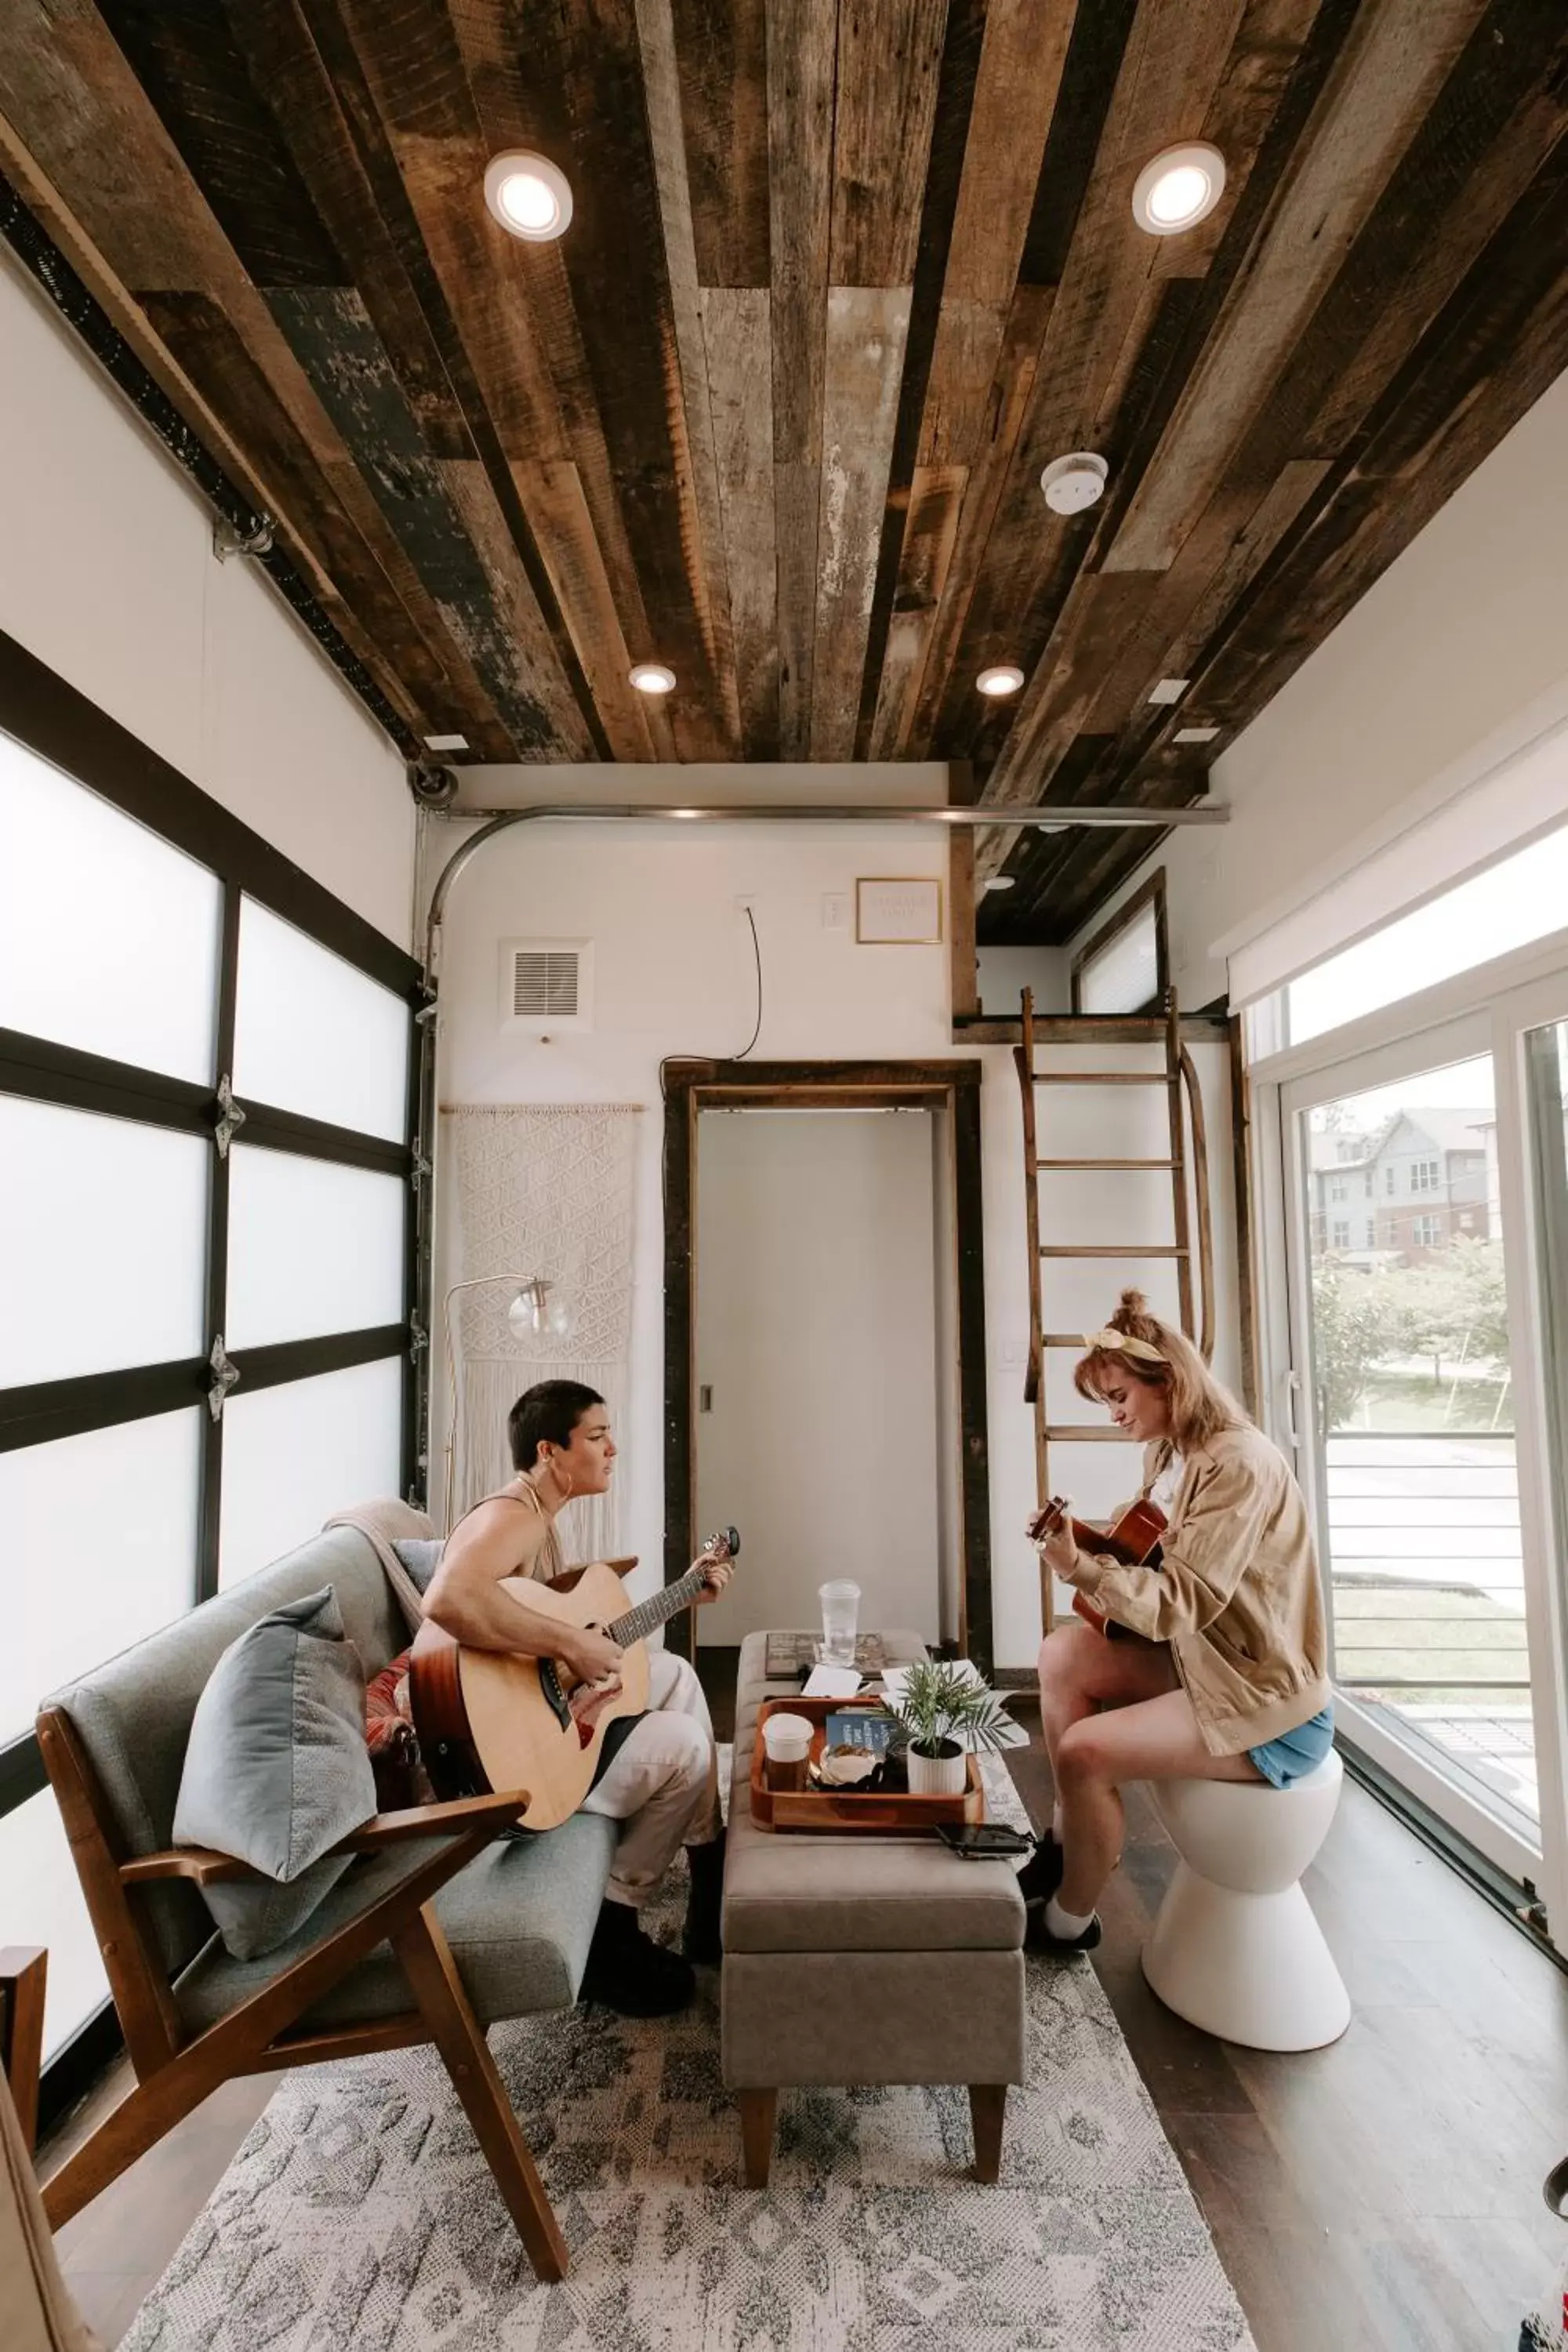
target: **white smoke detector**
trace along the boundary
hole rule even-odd
[[[1107,460],[1093,452],[1078,451],[1056,458],[1044,468],[1040,478],[1040,488],[1047,504],[1057,514],[1070,515],[1084,510],[1100,499],[1108,475]]]

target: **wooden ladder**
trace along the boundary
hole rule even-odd
[[[1097,1028],[1113,1028],[1117,1042],[1163,1044],[1163,1067],[1146,1071],[1038,1071],[1036,1066],[1037,1035],[1032,991],[1026,987],[1021,997],[1022,1043],[1014,1052],[1022,1095],[1030,1324],[1025,1397],[1033,1409],[1037,1502],[1042,1508],[1051,1496],[1049,1448],[1060,1443],[1130,1443],[1108,1423],[1049,1423],[1044,1357],[1050,1349],[1083,1352],[1083,1334],[1047,1329],[1043,1304],[1044,1267],[1052,1261],[1139,1258],[1175,1262],[1182,1328],[1194,1336],[1194,1251],[1191,1235],[1186,1136],[1190,1126],[1201,1318],[1197,1342],[1205,1361],[1212,1359],[1215,1320],[1212,1224],[1204,1113],[1196,1070],[1182,1040],[1175,992],[1168,992],[1163,1015],[1100,1024],[1092,1016],[1070,1023],[1088,1043]],[[1038,1178],[1043,1171],[1164,1171],[1172,1178],[1173,1242],[1082,1244],[1041,1239]],[[1163,1087],[1166,1092],[1169,1149],[1162,1157],[1041,1156],[1039,1089],[1053,1087]],[[1042,1624],[1048,1633],[1055,1623],[1053,1579],[1041,1563]],[[1051,1022],[1058,1038],[1066,1024]]]

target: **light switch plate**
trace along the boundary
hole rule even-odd
[[[827,893],[823,896],[821,903],[821,921],[823,929],[836,930],[848,929],[850,899],[848,893]]]

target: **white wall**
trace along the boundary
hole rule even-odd
[[[86,352],[6,257],[0,277],[0,626],[399,944],[409,943],[416,827],[400,758],[260,573],[241,559],[220,564],[212,552],[210,511]]]
[[[1173,979],[1183,1003],[1195,1007],[1226,992],[1225,953],[1313,898],[1324,945],[1339,945],[1347,920],[1334,887],[1392,842],[1568,718],[1568,593],[1564,593],[1563,549],[1568,545],[1568,375],[1543,395],[1213,767],[1210,786],[1235,812],[1228,827],[1177,831],[1123,887],[1125,896],[1155,863],[1166,866]],[[1475,861],[1540,825],[1547,809],[1539,791],[1518,816],[1478,803],[1470,830]],[[1430,859],[1391,860],[1413,897],[1436,886]],[[1568,814],[1568,758],[1556,759],[1549,789]]]
[[[823,898],[852,892],[857,875],[943,875],[948,844],[934,830],[802,823],[773,827],[534,824],[495,839],[465,872],[449,898],[441,966],[440,1093],[443,1102],[636,1102],[646,1106],[639,1147],[630,1408],[623,1429],[622,1539],[640,1555],[639,1591],[659,1580],[663,1541],[661,1057],[737,1053],[751,1034],[756,1003],[750,935],[735,898],[752,894],[763,961],[764,1019],[754,1054],[765,1059],[952,1056],[947,947],[857,947],[852,933],[822,929]],[[994,1610],[998,1664],[1032,1664],[1039,1626],[1037,1571],[1020,1530],[1034,1504],[1032,1418],[1022,1398],[1028,1328],[1020,1102],[1010,1048],[976,1048],[984,1068],[982,1108]],[[531,934],[595,941],[595,1030],[542,1045],[500,1026],[497,980],[499,941]],[[1220,1235],[1231,1233],[1226,1061],[1222,1048],[1197,1048],[1215,1155]],[[1140,1088],[1091,1097],[1053,1088],[1054,1116],[1066,1150],[1092,1150],[1108,1099],[1122,1104]],[[1086,1508],[1095,1478],[1118,1483],[1127,1465],[1119,1450],[1094,1447],[1074,1468]],[[1234,1276],[1222,1245],[1220,1371],[1234,1377]],[[1110,1308],[1121,1269],[1097,1270],[1079,1305],[1087,1328]],[[1105,1226],[1107,1214],[1153,1215],[1157,1202],[1097,1208],[1079,1237],[1134,1240],[1143,1234]],[[423,893],[468,828],[452,824],[430,829]],[[438,1292],[453,1258],[449,1244],[437,1256]],[[441,1195],[444,1224],[453,1210],[449,1184]],[[446,1441],[438,1418],[434,1458]]]
[[[1026,985],[1032,989],[1036,1013],[1065,1013],[1070,1011],[1070,956],[1063,947],[980,946],[976,955],[980,1007],[985,1013],[1002,1018],[1018,1018],[1021,990]]]

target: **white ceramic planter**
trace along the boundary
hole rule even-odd
[[[910,1791],[916,1796],[951,1796],[963,1794],[966,1784],[966,1755],[955,1743],[944,1741],[942,1746],[947,1751],[935,1757],[922,1756],[912,1744],[905,1751]]]

